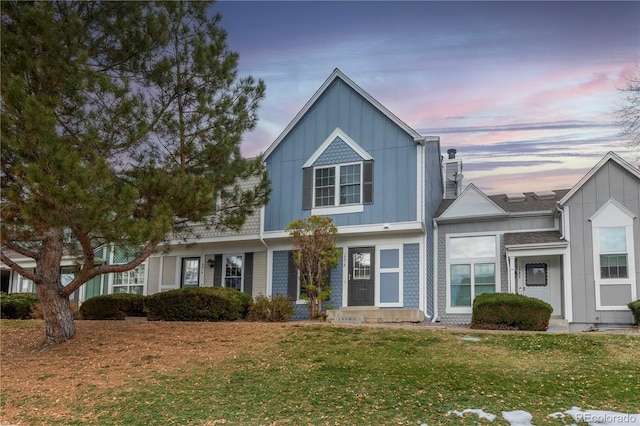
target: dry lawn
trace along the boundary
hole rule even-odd
[[[32,415],[43,420],[73,417],[75,400],[89,388],[126,388],[141,380],[151,380],[152,375],[174,372],[186,367],[189,362],[202,361],[208,364],[235,356],[246,351],[267,351],[292,324],[232,323],[131,322],[107,321],[76,321],[77,334],[71,341],[42,353],[38,350],[44,336],[44,326],[42,321],[22,321],[26,327],[2,327],[0,358],[1,362],[0,373],[2,400],[0,424],[21,424],[21,415],[26,410],[33,410]],[[39,406],[29,407],[34,401],[39,401]]]

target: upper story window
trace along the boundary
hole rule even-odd
[[[324,166],[303,168],[303,209],[312,210],[312,214],[333,214],[362,212],[364,204],[371,204],[373,200],[373,160]]]
[[[359,204],[361,203],[361,190],[362,182],[361,163],[315,168],[315,175],[314,190],[315,198],[314,207],[320,207]]]
[[[311,214],[327,215],[364,212],[364,205],[373,203],[373,157],[348,135],[337,127],[306,161],[302,167],[303,177],[303,187],[302,210],[311,210]]]

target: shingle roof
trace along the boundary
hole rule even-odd
[[[504,233],[504,240],[505,246],[514,245],[527,245],[538,244],[553,243],[566,242],[559,231],[542,231],[538,232]]]
[[[524,201],[514,202],[507,201],[507,195],[505,194],[492,195],[487,197],[506,212],[523,212],[546,211],[551,211],[556,207],[558,203],[570,190],[568,189],[563,189],[561,190],[554,190],[555,197],[551,199],[539,199],[534,192],[530,192],[524,193],[525,198]],[[444,199],[441,203],[434,216],[435,217],[440,217],[456,199]]]

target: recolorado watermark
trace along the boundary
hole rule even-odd
[[[575,413],[573,416],[576,421],[580,421],[592,424],[616,424],[633,425],[637,424],[640,425],[640,416],[638,415],[620,413],[606,412],[591,413],[587,412]]]

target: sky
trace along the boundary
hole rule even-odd
[[[222,15],[221,26],[228,32],[228,48],[239,53],[239,75],[262,79],[268,89],[259,109],[258,126],[244,135],[242,153],[252,157],[266,150],[330,75],[336,67],[413,129],[424,136],[440,136],[442,154],[454,147],[463,162],[464,185],[473,183],[488,194],[571,188],[610,150],[636,165],[640,152],[619,136],[616,111],[625,103],[621,90],[638,72],[640,64],[640,2],[515,2],[353,1],[220,1],[211,8]]]

